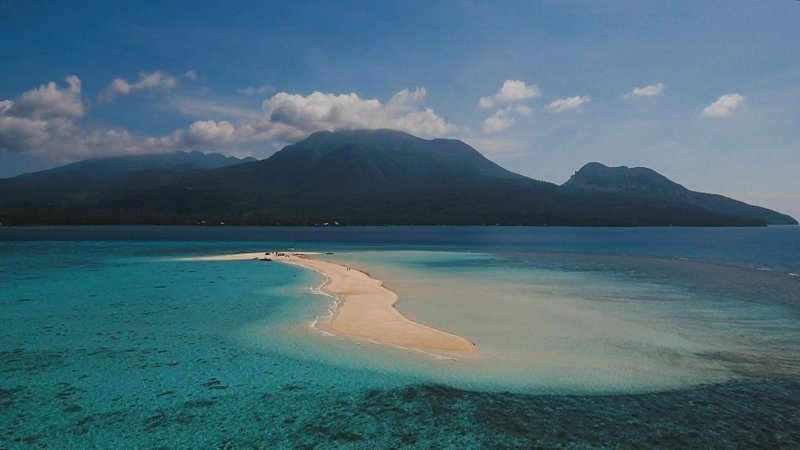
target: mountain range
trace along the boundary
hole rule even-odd
[[[757,226],[798,223],[787,215],[718,195],[694,192],[647,168],[608,167],[599,163],[588,163],[561,186],[536,180],[505,170],[462,141],[447,139],[426,140],[395,130],[353,130],[317,133],[262,160],[236,158],[196,152],[114,157],[83,161],[43,171],[0,180],[0,222],[7,225],[100,224],[213,224],[260,225],[313,225],[317,224],[370,225],[390,224],[636,226]]]

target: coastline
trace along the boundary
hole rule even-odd
[[[394,306],[398,299],[397,295],[384,287],[382,281],[371,277],[366,273],[353,268],[316,258],[314,253],[281,252],[265,253],[260,252],[186,258],[181,259],[195,261],[267,260],[296,265],[320,273],[327,279],[321,287],[321,291],[337,299],[338,304],[329,321],[317,321],[314,326],[321,331],[357,340],[364,340],[394,347],[431,354],[435,356],[455,359],[474,356],[478,353],[474,345],[463,337],[415,322],[402,315]]]

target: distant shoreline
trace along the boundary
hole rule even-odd
[[[180,260],[202,261],[261,260],[265,259],[298,266],[318,272],[326,277],[326,282],[321,286],[321,290],[337,299],[337,305],[328,321],[315,321],[314,329],[357,340],[362,340],[419,352],[431,354],[435,356],[455,359],[474,356],[478,353],[474,344],[462,337],[412,321],[401,314],[393,305],[399,300],[397,295],[384,287],[382,282],[357,269],[319,259],[316,254],[310,253],[281,252],[263,253],[259,252],[185,258]]]

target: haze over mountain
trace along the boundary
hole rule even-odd
[[[463,142],[449,139],[426,140],[395,130],[359,130],[353,131],[319,132],[260,161],[247,161],[197,153],[139,156],[86,161],[0,181],[0,221],[6,224],[89,224],[100,223],[151,224],[256,224],[260,225],[369,224],[454,224],[647,226],[670,225],[699,226],[750,226],[797,223],[788,216],[716,195],[692,192],[649,169],[609,168],[597,163],[588,164],[562,186],[525,177],[500,167]]]
[[[174,172],[186,172],[219,168],[244,162],[256,161],[254,157],[242,158],[231,157],[215,153],[208,154],[196,152],[178,152],[158,154],[133,155],[99,158],[81,161],[38,172],[37,175],[71,172],[98,178],[106,178],[134,172],[149,170],[160,170]]]
[[[10,223],[7,218],[12,217],[18,212],[28,218],[22,222],[61,223],[59,217],[69,218],[68,223],[81,223],[80,214],[86,214],[86,223],[94,223],[93,218],[99,213],[91,208],[110,198],[124,197],[129,193],[179,181],[189,174],[256,160],[252,158],[239,159],[218,154],[206,154],[199,152],[175,152],[172,153],[107,157],[81,161],[42,171],[30,173],[7,179],[0,179],[0,222]],[[78,207],[80,212],[69,213],[68,208]]]

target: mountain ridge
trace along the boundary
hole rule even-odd
[[[149,170],[158,169],[185,172],[196,170],[206,170],[257,160],[252,157],[238,158],[217,153],[187,152],[178,151],[161,153],[136,155],[124,155],[96,158],[75,162],[49,169],[20,175],[24,176],[34,174],[59,173],[73,171],[101,177],[105,177],[142,170]]]
[[[615,193],[650,199],[681,201],[719,213],[764,220],[768,224],[797,224],[794,218],[763,207],[752,205],[717,194],[692,191],[651,169],[643,167],[634,167],[630,168],[626,166],[610,167],[598,162],[589,162],[560,186],[573,190],[593,190],[598,192]]]
[[[447,139],[423,139],[395,130],[348,130],[314,133],[305,140],[287,146],[266,159],[197,170],[167,170],[157,167],[97,178],[71,179],[49,190],[39,188],[52,181],[51,176],[75,171],[57,169],[22,176],[29,184],[20,188],[18,178],[0,180],[0,222],[11,224],[181,224],[218,223],[250,225],[310,225],[336,222],[353,225],[409,224],[500,225],[649,226],[763,226],[775,220],[794,220],[780,213],[711,194],[694,193],[652,170],[614,170],[598,163],[587,164],[562,186],[526,177],[499,166],[462,141]]]

